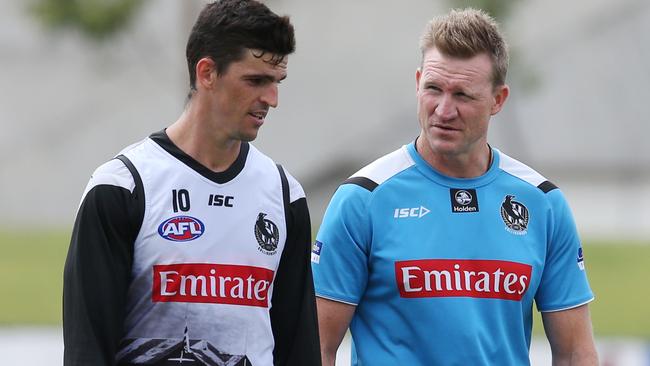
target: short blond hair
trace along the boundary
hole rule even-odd
[[[455,9],[445,15],[433,18],[427,25],[420,39],[420,48],[423,56],[429,49],[434,48],[446,56],[462,58],[470,58],[479,54],[484,53],[490,56],[493,66],[492,83],[496,86],[505,84],[508,65],[508,48],[497,23],[490,15],[483,11],[471,8]]]

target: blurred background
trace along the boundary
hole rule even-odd
[[[414,139],[419,131],[416,117],[415,70],[419,65],[418,37],[429,19],[454,7],[471,5],[487,10],[499,21],[512,49],[508,80],[512,92],[504,110],[491,121],[490,144],[528,164],[562,188],[572,206],[583,239],[587,269],[597,300],[590,306],[603,365],[650,365],[650,284],[650,121],[648,117],[650,70],[650,3],[646,0],[509,0],[438,1],[340,0],[266,0],[266,4],[276,12],[291,15],[296,30],[297,50],[289,62],[289,75],[280,88],[280,107],[270,113],[255,145],[282,164],[304,185],[316,231],[327,203],[339,183],[362,166]],[[191,27],[205,0],[0,0],[0,249],[0,354],[20,357],[7,364],[36,365],[59,365],[62,356],[61,319],[62,268],[79,199],[93,170],[125,147],[172,123],[182,113],[188,88],[185,43]],[[536,365],[550,364],[550,356],[540,323],[536,323],[532,354]],[[347,365],[347,355],[338,360]]]

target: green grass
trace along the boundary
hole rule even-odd
[[[587,268],[596,298],[592,305],[594,329],[597,335],[615,335],[622,334],[650,339],[650,317],[648,317],[648,304],[650,304],[650,286],[648,282],[650,278],[650,242],[645,245],[612,247],[604,245],[596,245],[592,248],[585,249],[586,253]]]
[[[650,318],[647,314],[650,301],[650,286],[648,282],[650,278],[650,242],[642,243],[617,243],[598,241],[593,241],[583,244],[586,267],[592,289],[595,295],[595,300],[590,304],[590,308],[594,332],[597,337],[610,336],[626,336],[650,339]],[[543,334],[539,313],[535,312],[534,334]]]
[[[17,231],[0,230],[0,325],[14,325],[18,324],[35,325],[61,324],[62,300],[62,273],[69,240],[69,233],[62,231],[31,231],[27,230]]]
[[[0,314],[0,325],[55,325],[61,323],[62,287],[62,273],[69,240],[69,231],[34,231],[0,230]],[[597,298],[590,306],[596,336],[630,336],[650,339],[650,318],[647,314],[647,307],[650,301],[650,243],[586,242],[584,246],[585,261],[592,288]],[[536,311],[534,331],[537,335],[544,333]]]

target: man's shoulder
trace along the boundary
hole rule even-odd
[[[399,173],[409,168],[415,164],[408,151],[405,145],[400,148],[377,159],[364,167],[345,180],[341,185],[350,184],[354,184],[372,192],[375,188],[384,183]]]
[[[93,196],[93,200],[103,200],[107,197],[113,197],[113,193],[122,190],[126,190],[130,193],[133,193],[136,187],[136,182],[131,172],[123,162],[116,158],[114,158],[100,165],[92,174],[83,192],[80,204],[84,202],[91,191],[96,192]]]
[[[121,150],[110,160],[99,166],[93,173],[90,180],[89,185],[98,185],[100,184],[111,185],[128,189],[132,193],[136,184],[136,177],[134,177],[135,169],[130,162],[131,158],[136,155],[143,153],[145,144],[151,140],[149,136],[143,139],[129,145]]]
[[[101,194],[93,196],[97,199],[112,191],[124,189],[133,194],[138,180],[134,175],[130,168],[127,166],[128,158],[121,160],[121,156],[141,146],[148,138],[146,138],[124,148],[114,157],[98,166],[93,172],[83,192],[81,202],[85,200],[90,191],[101,191]]]
[[[258,149],[253,145],[249,143],[249,158],[253,160],[257,164],[266,164],[275,166],[279,174],[284,174],[287,180],[290,195],[289,202],[294,202],[299,199],[305,197],[305,192],[298,180],[290,173],[286,166],[277,162],[273,159]]]
[[[512,157],[496,149],[499,156],[499,168],[506,173],[533,187],[535,187],[544,193],[549,193],[549,192],[557,189],[558,187],[544,176],[531,167]]]
[[[100,165],[92,174],[89,183],[89,188],[99,185],[107,185],[121,187],[133,192],[135,185],[134,179],[130,171],[124,163],[118,159],[114,158]]]
[[[153,141],[153,137],[157,134],[155,133],[151,135],[133,143],[123,148],[116,156],[124,155],[125,156],[144,153],[147,149],[145,147],[149,145],[152,146],[156,146],[156,144],[151,144]]]

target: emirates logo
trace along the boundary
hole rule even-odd
[[[259,213],[254,228],[255,236],[259,246],[259,250],[263,253],[269,255],[276,254],[279,240],[279,231],[277,225],[269,219],[265,218],[268,215],[264,213]]]
[[[274,275],[273,271],[265,268],[259,267],[224,264],[196,263],[177,263],[177,264],[153,265],[153,279],[152,302],[214,303],[261,307],[269,308],[269,298],[268,294]]]
[[[395,272],[398,290],[401,298],[456,297],[489,298],[505,300],[520,301],[530,286],[532,266],[525,263],[497,260],[457,259],[418,259],[418,260],[395,261]]]

